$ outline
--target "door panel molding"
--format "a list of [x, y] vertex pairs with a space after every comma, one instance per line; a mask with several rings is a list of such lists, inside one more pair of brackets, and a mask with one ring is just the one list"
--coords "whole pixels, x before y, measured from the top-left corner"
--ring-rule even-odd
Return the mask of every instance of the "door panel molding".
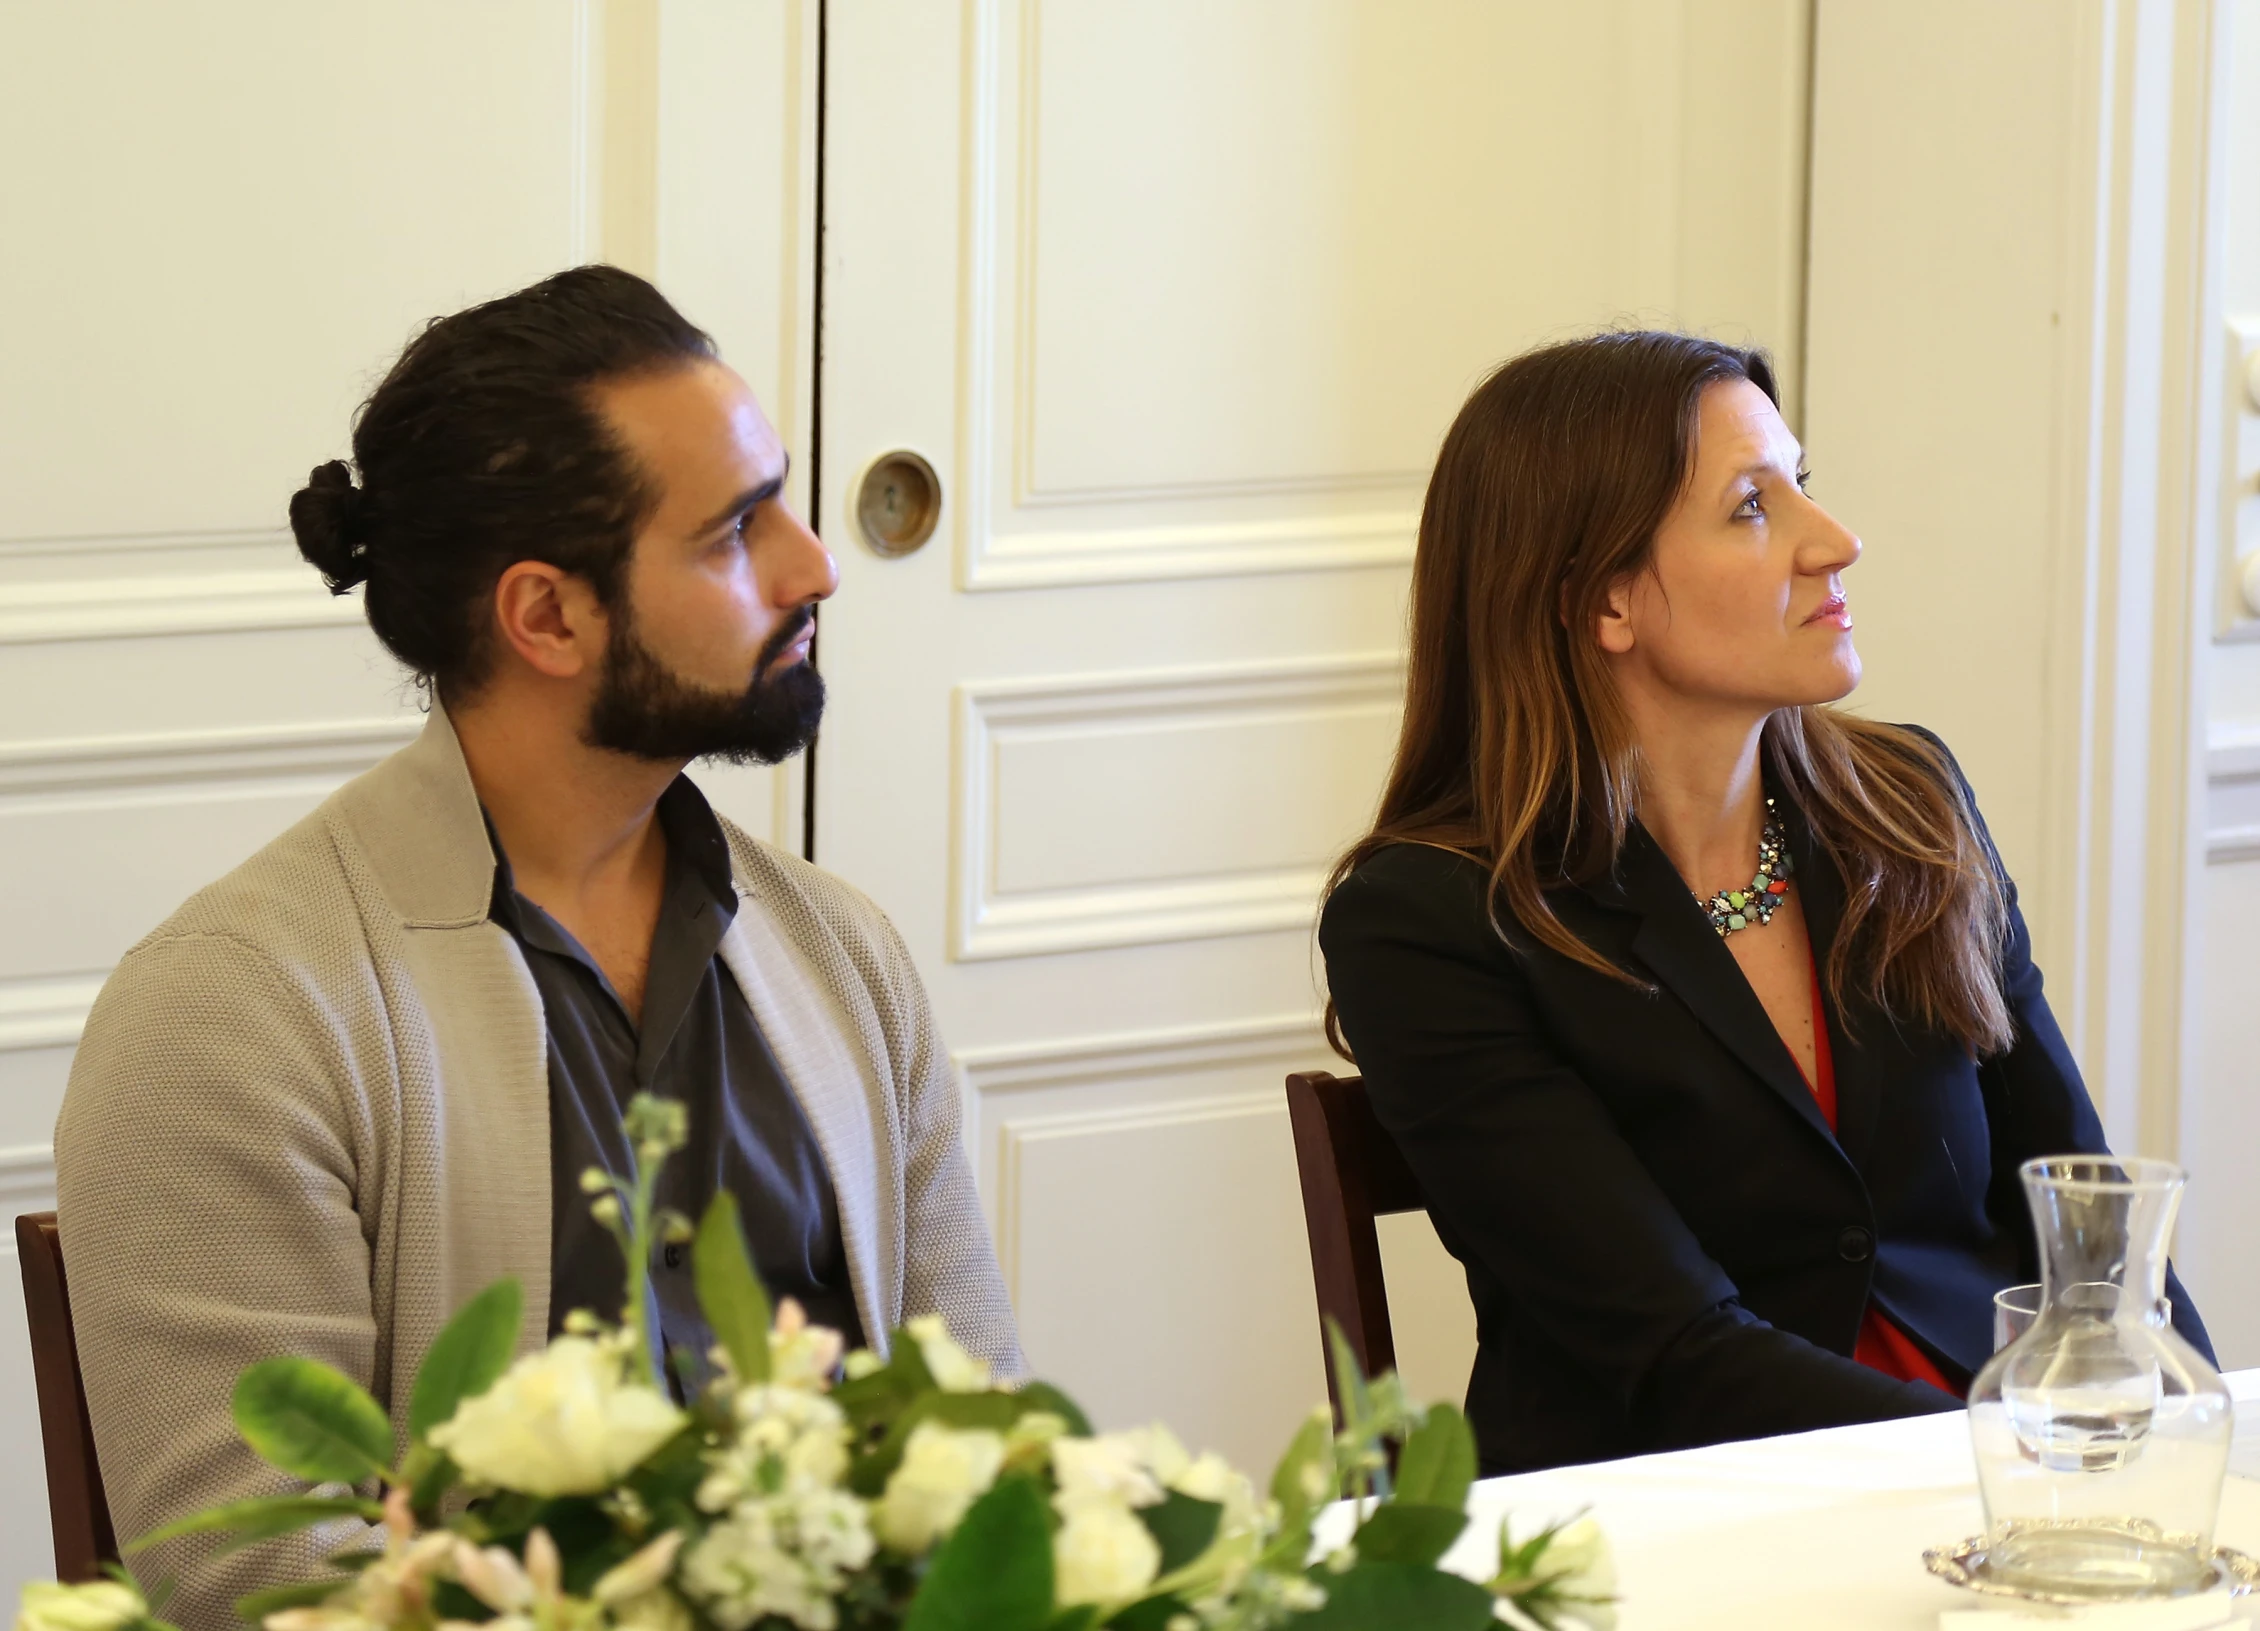
[[[1346, 843], [1364, 812], [1342, 791], [1344, 831], [1274, 863], [1171, 861], [1156, 850], [1149, 876], [1064, 878], [1055, 857], [1049, 882], [1014, 886], [1007, 871], [1026, 862], [1011, 852], [1014, 791], [1006, 783], [1006, 757], [1143, 741], [1156, 750], [1164, 733], [1179, 732], [1187, 752], [1195, 751], [1196, 732], [1259, 726], [1274, 735], [1289, 726], [1336, 728], [1354, 724], [1391, 734], [1402, 693], [1402, 657], [1391, 651], [1289, 661], [1213, 665], [1129, 673], [968, 683], [957, 687], [951, 892], [952, 958], [975, 960], [1290, 929], [1310, 923], [1334, 843]], [[1056, 799], [1105, 798], [1030, 767], [1019, 783]], [[1021, 811], [1017, 829], [1056, 846], [1080, 842], [1057, 821]], [[1210, 798], [1209, 789], [1190, 784], [1178, 792], [1182, 802]], [[1291, 813], [1307, 823], [1314, 807], [1305, 795]], [[1306, 782], [1279, 785], [1326, 786], [1323, 763]], [[1117, 868], [1136, 857], [1114, 849], [1106, 861]], [[1096, 864], [1095, 846], [1084, 844], [1079, 853]]]

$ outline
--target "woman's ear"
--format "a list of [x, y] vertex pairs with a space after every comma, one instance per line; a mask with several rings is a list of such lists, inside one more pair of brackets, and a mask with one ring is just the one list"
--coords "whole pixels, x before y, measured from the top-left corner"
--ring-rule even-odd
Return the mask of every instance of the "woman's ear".
[[1632, 606], [1637, 580], [1631, 575], [1610, 584], [1595, 620], [1595, 639], [1606, 654], [1620, 656], [1630, 653], [1635, 644], [1632, 622]]

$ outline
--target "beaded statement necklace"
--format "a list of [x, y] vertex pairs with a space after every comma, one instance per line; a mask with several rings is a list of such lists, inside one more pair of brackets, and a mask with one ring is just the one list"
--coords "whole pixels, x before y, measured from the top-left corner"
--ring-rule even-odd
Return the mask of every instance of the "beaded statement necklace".
[[1785, 847], [1785, 837], [1772, 796], [1766, 797], [1766, 817], [1760, 837], [1758, 870], [1748, 887], [1718, 893], [1706, 901], [1696, 896], [1712, 927], [1721, 938], [1752, 925], [1766, 925], [1787, 893], [1794, 864]]

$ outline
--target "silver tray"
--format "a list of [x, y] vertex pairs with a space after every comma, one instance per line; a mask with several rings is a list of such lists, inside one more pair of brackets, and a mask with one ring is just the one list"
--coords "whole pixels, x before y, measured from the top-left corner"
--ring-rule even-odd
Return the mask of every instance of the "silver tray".
[[[1933, 1575], [1950, 1584], [1986, 1596], [2063, 1607], [2088, 1607], [2108, 1602], [2149, 1600], [2049, 1592], [2005, 1581], [1992, 1574], [1986, 1535], [1970, 1537], [1954, 1546], [1928, 1549], [1923, 1554], [1925, 1568]], [[2208, 1585], [2183, 1597], [2223, 1592], [2231, 1596], [2243, 1596], [2260, 1587], [2260, 1561], [2228, 1547], [2215, 1547], [2211, 1557], [2213, 1575]], [[2166, 1538], [2153, 1531], [2144, 1538]]]

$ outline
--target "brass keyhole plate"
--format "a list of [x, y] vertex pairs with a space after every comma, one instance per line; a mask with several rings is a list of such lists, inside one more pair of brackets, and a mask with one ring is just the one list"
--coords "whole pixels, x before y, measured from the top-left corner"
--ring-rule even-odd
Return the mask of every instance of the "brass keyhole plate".
[[855, 494], [854, 511], [858, 527], [869, 547], [882, 557], [894, 558], [913, 554], [933, 536], [939, 523], [942, 498], [940, 480], [931, 464], [916, 452], [898, 448], [878, 456], [864, 469]]

